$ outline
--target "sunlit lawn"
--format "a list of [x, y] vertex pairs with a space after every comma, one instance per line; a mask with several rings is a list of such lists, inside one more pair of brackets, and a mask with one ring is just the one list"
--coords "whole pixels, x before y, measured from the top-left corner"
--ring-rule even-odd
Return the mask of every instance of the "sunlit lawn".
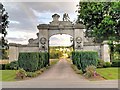
[[15, 81], [16, 74], [16, 70], [0, 70], [0, 75], [1, 79], [0, 80], [5, 81]]
[[120, 79], [120, 75], [118, 71], [120, 71], [120, 68], [115, 68], [109, 67], [111, 68], [99, 68], [97, 69], [97, 73], [101, 75], [103, 77], [108, 80], [119, 79]]

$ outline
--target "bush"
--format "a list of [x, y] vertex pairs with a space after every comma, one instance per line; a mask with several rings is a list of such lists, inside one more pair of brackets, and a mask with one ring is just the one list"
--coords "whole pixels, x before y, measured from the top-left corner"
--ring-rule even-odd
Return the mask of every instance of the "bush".
[[16, 79], [25, 79], [27, 75], [25, 70], [23, 69], [19, 69], [16, 73]]
[[24, 69], [24, 70], [29, 72], [30, 71], [31, 72], [36, 71], [38, 67], [38, 63], [39, 55], [38, 53], [20, 53], [19, 55], [18, 64], [19, 62], [19, 67]]
[[112, 63], [112, 65], [110, 66], [115, 67], [120, 67], [120, 60], [113, 60]]
[[103, 68], [105, 64], [104, 60], [98, 59], [97, 67], [99, 68]]
[[18, 61], [14, 61], [10, 63], [10, 68], [13, 70], [18, 70], [19, 66], [18, 65]]
[[6, 68], [6, 64], [0, 64], [0, 70], [5, 70]]
[[5, 65], [5, 70], [11, 70], [10, 65], [10, 63], [6, 64]]
[[29, 77], [36, 77], [37, 75], [37, 73], [35, 72], [26, 72], [28, 78]]
[[109, 62], [105, 62], [103, 67], [107, 68], [105, 67], [111, 67], [111, 63]]
[[91, 66], [87, 66], [85, 76], [87, 76], [89, 78], [94, 77], [96, 73], [96, 67], [92, 65]]
[[86, 69], [85, 71], [86, 67], [92, 65], [97, 66], [98, 54], [97, 52], [91, 51], [78, 51], [80, 52], [77, 51], [72, 53], [73, 64], [75, 64], [76, 65], [78, 69], [82, 69], [83, 73], [87, 72], [86, 71]]
[[25, 53], [20, 53], [19, 56], [18, 61], [19, 67], [24, 69], [25, 71], [29, 72], [33, 72], [46, 66], [49, 64], [48, 53], [44, 53], [40, 52], [42, 53], [34, 52], [29, 52]]

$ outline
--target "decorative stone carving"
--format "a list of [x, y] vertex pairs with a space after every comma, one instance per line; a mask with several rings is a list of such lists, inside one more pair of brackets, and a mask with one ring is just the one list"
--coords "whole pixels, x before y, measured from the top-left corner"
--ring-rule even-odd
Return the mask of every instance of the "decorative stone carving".
[[40, 47], [40, 51], [46, 51], [47, 49], [47, 48], [43, 43]]
[[40, 51], [46, 51], [47, 49], [46, 45], [47, 39], [45, 37], [41, 37], [40, 40], [41, 46], [40, 47]]
[[40, 40], [40, 43], [44, 45], [45, 44], [46, 44], [47, 39], [44, 37], [43, 36]]
[[82, 38], [81, 37], [77, 37], [76, 40], [77, 44], [80, 44], [82, 42]]
[[79, 49], [83, 49], [81, 44], [77, 44], [76, 49], [81, 50]]
[[66, 13], [64, 13], [63, 16], [63, 21], [70, 21], [70, 18], [68, 14]]
[[28, 40], [29, 44], [28, 42], [28, 46], [38, 46], [39, 44], [39, 39], [38, 41], [39, 35], [39, 33], [35, 34], [37, 35], [37, 38], [35, 39], [32, 38]]
[[77, 42], [76, 49], [80, 50], [81, 48], [82, 50], [82, 44], [81, 46], [82, 40], [82, 38], [80, 37], [76, 37], [76, 44]]

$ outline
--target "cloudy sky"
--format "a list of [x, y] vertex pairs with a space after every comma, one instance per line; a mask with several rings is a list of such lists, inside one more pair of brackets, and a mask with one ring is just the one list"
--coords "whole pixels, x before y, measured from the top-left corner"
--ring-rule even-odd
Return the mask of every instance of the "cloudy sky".
[[[37, 25], [40, 24], [47, 24], [52, 21], [52, 17], [51, 16], [56, 13], [60, 15], [60, 20], [62, 20], [62, 16], [65, 12], [69, 14], [70, 20], [72, 21], [76, 20], [77, 16], [77, 13], [75, 12], [77, 9], [76, 5], [78, 4], [78, 1], [74, 2], [73, 1], [71, 2], [3, 2], [3, 4], [5, 8], [9, 15], [9, 22], [10, 20], [9, 28], [7, 30], [8, 33], [7, 38], [10, 44], [11, 43], [15, 43], [26, 44], [28, 43], [28, 39], [33, 38], [37, 38], [36, 35], [37, 31], [38, 33]], [[67, 46], [65, 45], [70, 45], [70, 36], [68, 35], [55, 35], [50, 38], [50, 45], [62, 45]], [[59, 42], [61, 43], [58, 43]]]

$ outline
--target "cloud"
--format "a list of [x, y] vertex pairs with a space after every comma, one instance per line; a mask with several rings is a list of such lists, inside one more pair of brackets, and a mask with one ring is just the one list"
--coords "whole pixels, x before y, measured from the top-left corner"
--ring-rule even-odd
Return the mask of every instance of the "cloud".
[[59, 35], [54, 35], [50, 37], [50, 43], [49, 41], [51, 47], [52, 46], [69, 46], [73, 43], [70, 42], [70, 38], [71, 36], [70, 35], [62, 34], [63, 35], [57, 34]]
[[[8, 36], [7, 36], [10, 43], [12, 41], [21, 43], [22, 37], [25, 42], [26, 45], [28, 39], [31, 38], [35, 38], [36, 36], [37, 31], [38, 33], [37, 25], [40, 24], [47, 23], [47, 24], [52, 21], [52, 15], [56, 13], [60, 14], [60, 20], [62, 20], [62, 16], [64, 12], [68, 13], [71, 19], [72, 22], [77, 16], [75, 12], [76, 8], [77, 10], [76, 6], [77, 2], [5, 2], [3, 3], [5, 8], [9, 15], [9, 20], [10, 22], [8, 30], [7, 28], [8, 32]], [[25, 38], [26, 37], [28, 38]], [[18, 39], [19, 38], [21, 39]], [[23, 45], [23, 42], [22, 43]]]

